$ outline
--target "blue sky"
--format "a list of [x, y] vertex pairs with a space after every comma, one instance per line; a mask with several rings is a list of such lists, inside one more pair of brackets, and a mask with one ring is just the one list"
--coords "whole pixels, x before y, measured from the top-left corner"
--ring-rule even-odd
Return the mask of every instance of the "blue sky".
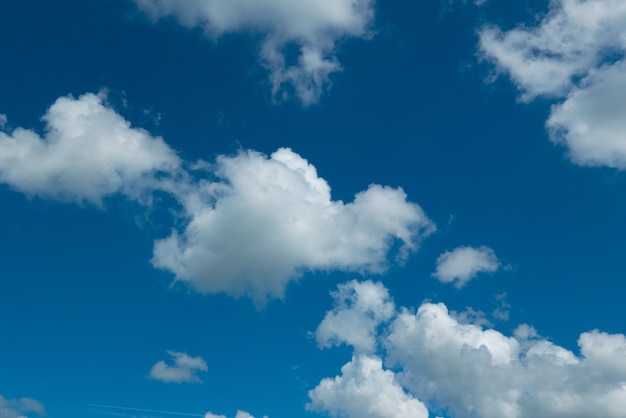
[[625, 73], [626, 5], [620, 0], [487, 1], [259, 0], [86, 0], [44, 1], [5, 1], [0, 19], [3, 62], [0, 80], [0, 196], [2, 203], [0, 258], [0, 418], [174, 417], [235, 418], [264, 417], [431, 418], [620, 417], [626, 408], [626, 343], [623, 315], [626, 208]]

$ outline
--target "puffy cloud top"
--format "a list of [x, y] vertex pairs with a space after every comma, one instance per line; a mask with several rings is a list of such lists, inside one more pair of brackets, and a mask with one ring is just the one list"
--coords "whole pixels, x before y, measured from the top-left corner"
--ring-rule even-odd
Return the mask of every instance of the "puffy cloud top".
[[217, 159], [214, 173], [222, 179], [221, 183], [201, 183], [180, 199], [187, 203], [190, 220], [182, 234], [175, 232], [169, 237], [155, 243], [153, 263], [156, 267], [172, 271], [178, 280], [189, 284], [198, 291], [207, 293], [224, 292], [237, 296], [250, 295], [261, 305], [268, 297], [281, 297], [288, 282], [297, 278], [304, 270], [336, 270], [381, 273], [387, 268], [389, 250], [393, 240], [401, 243], [398, 255], [400, 262], [417, 249], [420, 240], [434, 230], [434, 226], [418, 205], [408, 202], [402, 189], [376, 185], [356, 194], [353, 202], [347, 203], [332, 200], [328, 183], [318, 176], [314, 166], [289, 149], [283, 148], [268, 157], [255, 151], [242, 152], [235, 156], [222, 156]]
[[311, 402], [308, 406], [309, 410], [328, 411], [331, 416], [353, 418], [428, 418], [428, 410], [424, 404], [405, 392], [401, 386], [395, 381], [395, 376], [392, 371], [383, 369], [381, 358], [369, 356], [353, 357], [352, 361], [344, 365], [341, 370], [342, 375], [334, 378], [323, 379], [318, 386], [309, 392]]
[[[608, 334], [595, 330], [581, 334], [579, 340], [580, 356], [543, 338], [532, 327], [524, 324], [515, 329], [514, 336], [506, 336], [497, 330], [460, 322], [450, 314], [445, 304], [423, 303], [416, 312], [406, 308], [395, 309], [385, 321], [379, 321], [372, 338], [381, 344], [375, 352], [360, 355], [360, 339], [353, 339], [357, 353], [342, 369], [342, 376], [324, 379], [309, 393], [313, 409], [327, 411], [332, 415], [349, 417], [374, 416], [428, 416], [419, 406], [422, 400], [434, 411], [446, 411], [458, 418], [533, 418], [538, 417], [561, 418], [581, 418], [595, 416], [617, 418], [622, 416], [626, 402], [626, 337], [622, 334]], [[336, 326], [342, 325], [341, 312], [348, 312], [354, 324], [367, 324], [372, 318], [372, 310], [354, 308], [358, 303], [337, 305], [332, 315], [327, 315], [320, 326], [336, 320]], [[377, 291], [368, 293], [368, 306], [383, 306], [389, 302], [389, 294], [382, 285], [365, 282], [364, 286]], [[398, 406], [410, 404], [416, 406], [412, 415], [407, 408], [401, 413], [393, 407], [388, 408], [388, 415], [381, 414], [372, 404], [385, 405], [391, 397]], [[340, 287], [339, 295], [350, 289], [358, 289], [357, 283], [350, 282]], [[381, 356], [389, 370], [383, 370], [380, 358], [375, 353]]]
[[180, 162], [174, 151], [160, 138], [151, 137], [146, 131], [130, 127], [130, 123], [104, 103], [102, 95], [86, 94], [76, 99], [70, 96], [58, 98], [42, 118], [46, 124], [46, 134], [42, 137], [30, 129], [17, 128], [10, 134], [0, 132], [0, 182], [5, 183], [26, 194], [77, 202], [85, 201], [100, 204], [104, 197], [117, 193], [122, 193], [133, 199], [138, 199], [156, 187], [156, 172], [173, 172], [178, 169]]

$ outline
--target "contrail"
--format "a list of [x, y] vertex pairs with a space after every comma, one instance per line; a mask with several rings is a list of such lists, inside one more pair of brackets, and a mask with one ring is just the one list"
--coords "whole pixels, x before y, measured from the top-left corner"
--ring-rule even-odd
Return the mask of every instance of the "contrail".
[[163, 411], [147, 409], [136, 408], [116, 406], [109, 405], [91, 404], [87, 404], [87, 406], [94, 407], [114, 409], [142, 412], [147, 412], [164, 414], [184, 416], [195, 417], [204, 417], [204, 415], [202, 414], [185, 413], [179, 412]]

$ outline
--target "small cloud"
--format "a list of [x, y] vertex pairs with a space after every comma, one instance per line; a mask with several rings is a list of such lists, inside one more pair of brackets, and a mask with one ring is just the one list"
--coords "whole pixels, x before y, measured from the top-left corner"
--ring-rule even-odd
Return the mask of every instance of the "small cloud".
[[467, 307], [464, 311], [459, 312], [455, 311], [450, 311], [450, 316], [458, 322], [462, 324], [471, 324], [482, 327], [488, 327], [492, 326], [492, 325], [483, 312], [479, 310], [475, 310], [471, 307]]
[[175, 364], [169, 365], [164, 361], [160, 361], [153, 365], [150, 372], [149, 378], [167, 383], [200, 383], [202, 382], [196, 374], [201, 371], [205, 372], [208, 370], [206, 362], [200, 357], [191, 357], [186, 353], [167, 350], [167, 352], [172, 358]]
[[511, 305], [506, 300], [507, 293], [503, 291], [503, 293], [495, 295], [496, 302], [498, 306], [493, 312], [492, 315], [495, 319], [503, 321], [509, 321], [509, 312]]
[[[254, 418], [254, 416], [247, 412], [242, 410], [238, 410], [236, 414], [235, 418]], [[207, 412], [204, 417], [205, 418], [228, 418], [224, 415], [217, 415], [210, 412]], [[265, 418], [269, 418], [266, 416], [262, 417]]]
[[443, 283], [450, 283], [454, 282], [455, 287], [460, 288], [464, 286], [468, 282], [482, 272], [492, 273], [498, 270], [500, 263], [493, 250], [488, 247], [484, 246], [477, 248], [467, 246], [465, 247], [458, 247], [451, 251], [447, 251], [438, 257], [436, 270], [432, 275]]
[[33, 412], [41, 416], [46, 415], [45, 409], [41, 403], [31, 398], [24, 397], [19, 399], [7, 399], [0, 395], [0, 418], [27, 418], [24, 414], [28, 412]]
[[4, 114], [0, 114], [0, 129], [3, 129], [5, 127], [8, 120], [6, 115]]

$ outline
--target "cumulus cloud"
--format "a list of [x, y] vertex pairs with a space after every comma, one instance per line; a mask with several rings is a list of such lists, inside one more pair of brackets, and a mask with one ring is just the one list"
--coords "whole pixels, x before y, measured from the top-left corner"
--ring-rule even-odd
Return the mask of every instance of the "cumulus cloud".
[[327, 182], [317, 175], [315, 167], [290, 149], [281, 148], [269, 156], [253, 151], [242, 151], [234, 156], [220, 155], [213, 164], [201, 161], [193, 164], [182, 161], [161, 137], [152, 137], [147, 131], [131, 127], [125, 119], [106, 104], [102, 95], [86, 94], [78, 98], [60, 97], [44, 115], [47, 130], [43, 137], [33, 131], [19, 128], [10, 133], [0, 132], [0, 181], [26, 194], [67, 201], [101, 203], [107, 197], [120, 194], [144, 204], [149, 204], [153, 193], [159, 191], [170, 194], [179, 205], [176, 209], [176, 224], [184, 226], [167, 237], [155, 241], [152, 262], [155, 267], [173, 272], [176, 279], [203, 293], [225, 292], [234, 296], [251, 296], [260, 306], [270, 297], [282, 297], [287, 284], [306, 272], [335, 270], [383, 274], [389, 263], [389, 253], [394, 249], [396, 262], [401, 263], [418, 248], [421, 239], [434, 231], [435, 227], [418, 205], [410, 202], [402, 189], [372, 184], [367, 190], [357, 193], [351, 203], [333, 200]]
[[522, 26], [506, 31], [494, 26], [485, 26], [480, 32], [480, 48], [485, 57], [494, 63], [499, 71], [508, 74], [522, 92], [521, 101], [530, 101], [539, 95], [565, 100], [553, 107], [547, 125], [553, 141], [565, 145], [573, 162], [584, 165], [604, 165], [621, 169], [626, 169], [624, 117], [626, 103], [620, 93], [626, 84], [626, 76], [624, 72], [626, 47], [626, 3], [621, 0], [555, 0], [550, 3], [550, 10], [536, 26]]
[[454, 283], [455, 287], [461, 288], [480, 273], [485, 272], [492, 273], [498, 270], [500, 263], [493, 250], [485, 246], [475, 248], [467, 246], [468, 247], [458, 247], [451, 251], [446, 251], [438, 257], [436, 264], [436, 270], [432, 275], [443, 283]]
[[[317, 102], [330, 81], [331, 74], [342, 69], [335, 53], [337, 41], [347, 37], [368, 37], [374, 14], [373, 0], [302, 0], [295, 2], [279, 0], [188, 0], [183, 2], [175, 0], [134, 0], [138, 7], [154, 19], [169, 15], [174, 16], [184, 26], [202, 28], [209, 37], [217, 38], [224, 34], [245, 31], [262, 34], [264, 38], [259, 49], [260, 58], [269, 71], [274, 97], [284, 97], [289, 94], [288, 85], [305, 106]], [[290, 62], [286, 48], [297, 47], [299, 51], [295, 62]]]
[[354, 280], [347, 283], [339, 285], [337, 291], [332, 293], [335, 305], [334, 309], [328, 312], [316, 330], [316, 339], [320, 347], [329, 347], [344, 343], [352, 346], [357, 350], [369, 352], [376, 350], [377, 328], [381, 323], [390, 319], [395, 314], [395, 307], [386, 289], [382, 284], [369, 281], [361, 282]]
[[33, 412], [42, 416], [46, 414], [44, 407], [41, 403], [31, 398], [7, 399], [0, 395], [0, 418], [27, 418], [25, 414], [29, 412]]
[[620, 169], [626, 168], [626, 98], [623, 93], [626, 89], [626, 61], [623, 60], [613, 65], [607, 65], [591, 71], [578, 87], [574, 88], [567, 97], [565, 101], [552, 107], [552, 112], [546, 123], [552, 140], [557, 143], [565, 145], [569, 151], [569, 156], [572, 161], [581, 165], [595, 166], [602, 165]]
[[626, 399], [626, 340], [623, 335], [611, 335], [595, 331], [583, 333], [579, 338], [580, 358], [568, 350], [539, 337], [529, 327], [517, 332], [515, 337], [508, 337], [492, 329], [485, 330], [475, 325], [461, 324], [451, 317], [444, 304], [423, 304], [415, 314], [404, 310], [392, 324], [385, 342], [388, 353], [388, 364], [403, 368], [398, 379], [419, 398], [434, 399], [436, 404], [452, 409], [459, 418], [478, 416], [486, 418], [565, 417], [586, 417], [590, 416], [617, 417], [622, 415]]
[[[457, 418], [472, 418], [478, 416], [485, 418], [580, 418], [594, 416], [617, 418], [622, 416], [626, 402], [626, 337], [621, 334], [609, 334], [596, 330], [582, 333], [578, 341], [580, 351], [578, 355], [541, 337], [534, 327], [524, 324], [517, 327], [512, 337], [475, 323], [464, 323], [450, 313], [444, 304], [423, 303], [416, 312], [406, 308], [395, 309], [390, 320], [382, 322], [375, 337], [379, 346], [377, 353], [357, 354], [342, 370], [342, 376], [324, 379], [309, 395], [315, 410], [324, 410], [339, 416], [380, 416], [366, 415], [369, 402], [385, 404], [385, 386], [405, 401], [394, 402], [400, 405], [409, 400], [426, 402], [432, 411], [448, 411]], [[389, 300], [389, 294], [377, 283], [378, 292], [370, 293], [372, 306], [384, 304]], [[387, 382], [376, 389], [370, 387], [381, 381]], [[368, 311], [361, 311], [364, 321], [369, 317]], [[350, 305], [337, 309], [354, 310]], [[388, 370], [383, 369], [379, 357], [383, 360]], [[374, 393], [384, 398], [377, 400]]]
[[249, 295], [261, 304], [269, 297], [282, 297], [286, 284], [307, 270], [336, 270], [381, 273], [386, 270], [391, 244], [399, 242], [397, 258], [401, 261], [418, 248], [419, 241], [434, 230], [434, 226], [418, 205], [408, 202], [402, 189], [372, 185], [367, 190], [357, 193], [351, 203], [332, 200], [328, 183], [318, 176], [315, 167], [289, 149], [281, 148], [269, 157], [253, 151], [241, 152], [236, 156], [219, 156], [212, 171], [222, 182], [200, 183], [197, 189], [183, 192], [190, 219], [185, 229], [155, 243], [153, 266], [173, 272], [177, 280], [187, 283], [200, 292], [208, 293], [225, 292], [235, 296]]
[[392, 371], [383, 369], [381, 358], [363, 355], [355, 357], [341, 368], [342, 375], [331, 378], [323, 379], [309, 394], [311, 401], [307, 406], [308, 409], [316, 411], [325, 411], [334, 417], [359, 418], [428, 418], [428, 410], [424, 404], [407, 393], [395, 380], [395, 376]]
[[185, 353], [173, 351], [166, 351], [173, 358], [173, 365], [169, 365], [164, 361], [160, 361], [153, 365], [150, 372], [149, 377], [166, 383], [200, 383], [201, 381], [197, 374], [199, 372], [205, 372], [208, 370], [206, 362], [200, 357], [192, 357]]
[[140, 199], [148, 191], [154, 188], [158, 173], [171, 173], [177, 169], [180, 163], [179, 159], [161, 138], [152, 137], [144, 130], [130, 127], [130, 123], [104, 103], [102, 95], [86, 94], [76, 99], [70, 96], [57, 99], [43, 117], [46, 127], [44, 137], [31, 130], [18, 128], [11, 133], [0, 132], [0, 181], [26, 194], [67, 201], [101, 203], [103, 198], [120, 192], [133, 199]]

